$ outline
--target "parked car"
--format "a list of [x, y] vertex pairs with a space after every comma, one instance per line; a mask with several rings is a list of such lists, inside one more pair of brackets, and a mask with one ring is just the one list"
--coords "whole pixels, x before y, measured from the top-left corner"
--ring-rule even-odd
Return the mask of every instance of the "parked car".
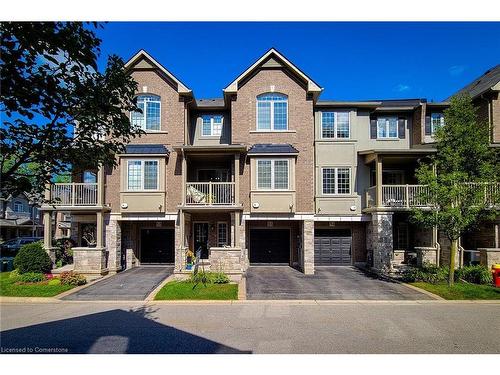
[[39, 241], [44, 239], [41, 237], [16, 237], [16, 238], [6, 241], [0, 245], [0, 257], [14, 257], [23, 245]]

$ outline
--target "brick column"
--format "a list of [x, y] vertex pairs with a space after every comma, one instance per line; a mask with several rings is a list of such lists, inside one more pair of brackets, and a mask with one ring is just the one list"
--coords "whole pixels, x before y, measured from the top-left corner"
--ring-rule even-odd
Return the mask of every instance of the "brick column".
[[236, 246], [239, 246], [241, 249], [241, 267], [244, 272], [249, 266], [248, 250], [246, 246], [246, 222], [244, 218], [242, 213], [238, 212], [237, 217], [236, 224], [236, 228], [235, 232], [237, 232]]
[[105, 241], [104, 246], [106, 247], [108, 254], [108, 268], [110, 273], [118, 272], [122, 269], [121, 262], [121, 223], [115, 218], [108, 214], [106, 215], [104, 220], [105, 228]]
[[393, 249], [393, 222], [392, 213], [372, 213], [372, 220], [370, 223], [369, 235], [367, 241], [371, 242], [371, 246], [373, 253], [373, 268], [378, 271], [383, 272], [388, 272], [392, 270], [392, 264], [391, 264]]
[[303, 265], [303, 270], [304, 274], [314, 274], [314, 220], [304, 220], [302, 224], [302, 251], [303, 257], [302, 261]]
[[174, 258], [175, 266], [175, 271], [181, 271], [184, 265], [185, 259], [185, 218], [185, 214], [181, 209], [175, 222], [175, 260]]

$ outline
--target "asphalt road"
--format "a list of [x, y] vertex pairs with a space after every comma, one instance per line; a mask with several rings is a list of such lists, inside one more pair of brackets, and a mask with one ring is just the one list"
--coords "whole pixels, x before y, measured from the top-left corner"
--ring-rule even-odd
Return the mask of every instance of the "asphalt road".
[[500, 326], [500, 303], [454, 303], [438, 301], [401, 301], [379, 302], [375, 301], [353, 302], [344, 301], [330, 302], [265, 302], [249, 301], [231, 304], [182, 304], [60, 301], [53, 303], [1, 303], [0, 348], [2, 353], [17, 351], [25, 352], [92, 353], [500, 353], [498, 330]]

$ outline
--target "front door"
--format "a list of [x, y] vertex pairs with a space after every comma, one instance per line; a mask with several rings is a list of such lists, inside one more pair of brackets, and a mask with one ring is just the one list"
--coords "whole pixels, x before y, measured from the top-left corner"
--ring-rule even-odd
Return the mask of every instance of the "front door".
[[162, 229], [150, 228], [150, 229], [141, 229], [141, 263], [174, 263], [174, 229]]
[[194, 249], [196, 253], [201, 246], [201, 259], [208, 259], [208, 223], [194, 223]]

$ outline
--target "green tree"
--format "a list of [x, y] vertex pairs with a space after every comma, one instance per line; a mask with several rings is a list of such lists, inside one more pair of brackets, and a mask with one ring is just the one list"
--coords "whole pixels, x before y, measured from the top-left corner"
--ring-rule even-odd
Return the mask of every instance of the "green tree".
[[498, 189], [494, 188], [493, 182], [498, 182], [499, 174], [498, 152], [489, 146], [489, 125], [479, 120], [476, 109], [468, 95], [461, 95], [451, 98], [450, 107], [444, 111], [445, 119], [445, 125], [436, 132], [435, 137], [437, 150], [436, 154], [420, 164], [416, 171], [416, 176], [420, 184], [428, 185], [428, 189], [423, 198], [430, 202], [431, 210], [419, 208], [412, 211], [412, 219], [423, 226], [430, 227], [435, 226], [448, 237], [451, 243], [450, 266], [448, 284], [453, 286], [455, 262], [458, 246], [458, 240], [462, 234], [474, 228], [480, 221], [494, 217], [497, 213], [496, 206], [491, 203], [498, 202]]
[[143, 132], [130, 124], [128, 112], [138, 110], [134, 96], [138, 85], [125, 70], [123, 61], [115, 55], [109, 56], [103, 73], [98, 71], [97, 63], [101, 40], [94, 34], [99, 24], [83, 24], [79, 22], [52, 22], [24, 23], [5, 22], [0, 24], [0, 70], [1, 98], [0, 107], [2, 114], [0, 137], [1, 197], [16, 195], [23, 191], [42, 196], [45, 185], [50, 182], [53, 176], [67, 174], [74, 165], [93, 168], [100, 164], [109, 166], [116, 165], [114, 154], [123, 151], [125, 144]]

